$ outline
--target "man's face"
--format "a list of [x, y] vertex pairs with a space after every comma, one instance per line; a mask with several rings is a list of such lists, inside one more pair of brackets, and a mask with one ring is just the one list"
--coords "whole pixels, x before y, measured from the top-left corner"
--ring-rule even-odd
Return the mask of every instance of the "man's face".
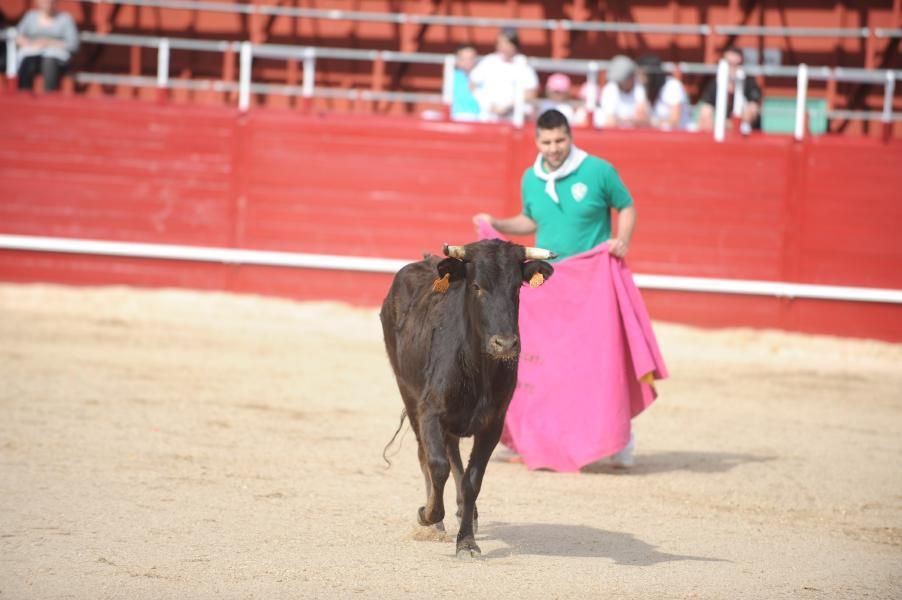
[[517, 46], [506, 37], [503, 35], [499, 35], [496, 44], [496, 51], [506, 60], [511, 60], [517, 53]]
[[622, 92], [627, 93], [631, 92], [635, 86], [636, 78], [635, 74], [631, 74], [625, 78], [625, 79], [618, 83], [618, 86]]
[[457, 51], [457, 66], [464, 71], [468, 73], [474, 68], [477, 58], [476, 50], [472, 48], [463, 48]]
[[538, 129], [536, 141], [537, 147], [542, 156], [547, 168], [551, 171], [555, 170], [561, 166], [566, 159], [570, 152], [572, 141], [571, 136], [564, 127], [550, 129]]

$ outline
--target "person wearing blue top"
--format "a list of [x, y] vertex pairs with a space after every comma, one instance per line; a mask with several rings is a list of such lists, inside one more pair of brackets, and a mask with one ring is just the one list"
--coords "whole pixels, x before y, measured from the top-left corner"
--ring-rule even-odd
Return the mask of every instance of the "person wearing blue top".
[[480, 106], [474, 96], [470, 80], [470, 74], [477, 61], [477, 51], [473, 45], [462, 45], [457, 49], [453, 83], [453, 92], [451, 114], [452, 120], [467, 121], [474, 121], [480, 119]]

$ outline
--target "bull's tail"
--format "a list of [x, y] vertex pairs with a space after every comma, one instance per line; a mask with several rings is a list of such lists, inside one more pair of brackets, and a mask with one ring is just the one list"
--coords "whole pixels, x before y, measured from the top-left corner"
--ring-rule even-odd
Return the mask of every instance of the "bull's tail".
[[386, 446], [384, 447], [382, 456], [387, 465], [387, 469], [391, 467], [392, 464], [388, 458], [387, 453], [389, 449], [395, 441], [403, 426], [406, 416], [407, 416], [406, 409], [403, 409], [400, 416], [400, 421], [398, 427], [395, 432], [393, 436]]

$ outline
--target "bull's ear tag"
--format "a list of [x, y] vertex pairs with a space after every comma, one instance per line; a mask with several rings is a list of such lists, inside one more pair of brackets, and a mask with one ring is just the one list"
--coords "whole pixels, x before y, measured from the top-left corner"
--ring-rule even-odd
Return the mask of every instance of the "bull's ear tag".
[[434, 280], [432, 287], [433, 292], [444, 293], [448, 290], [449, 286], [449, 282], [450, 274], [446, 273], [442, 278]]
[[529, 284], [531, 288], [535, 288], [542, 285], [545, 280], [544, 276], [539, 272], [535, 272], [530, 279]]

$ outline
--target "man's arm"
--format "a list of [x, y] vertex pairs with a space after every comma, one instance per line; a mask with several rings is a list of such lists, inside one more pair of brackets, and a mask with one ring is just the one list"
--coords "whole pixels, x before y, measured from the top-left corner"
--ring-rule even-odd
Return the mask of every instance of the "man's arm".
[[618, 212], [617, 231], [617, 237], [608, 240], [609, 252], [613, 255], [622, 258], [626, 256], [637, 219], [637, 214], [634, 204], [623, 209]]
[[533, 220], [522, 213], [512, 217], [503, 219], [497, 219], [486, 213], [479, 213], [473, 217], [473, 222], [477, 229], [481, 221], [485, 221], [501, 233], [512, 235], [529, 235], [535, 232], [537, 228], [536, 224]]

